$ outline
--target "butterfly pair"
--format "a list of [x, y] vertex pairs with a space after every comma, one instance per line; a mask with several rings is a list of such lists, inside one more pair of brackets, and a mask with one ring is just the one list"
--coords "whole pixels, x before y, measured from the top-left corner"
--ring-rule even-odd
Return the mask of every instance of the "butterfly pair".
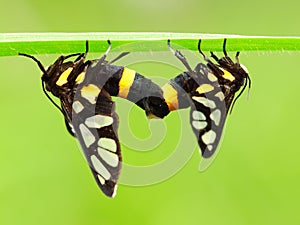
[[[232, 61], [225, 50], [226, 42], [225, 38], [223, 46], [224, 57], [219, 58], [211, 52], [212, 58], [216, 60], [216, 64], [206, 57], [200, 47], [201, 39], [198, 44], [199, 53], [203, 56], [207, 64], [199, 63], [193, 70], [189, 65], [186, 59], [181, 53], [170, 46], [170, 40], [168, 40], [168, 46], [171, 52], [183, 63], [187, 70], [170, 81], [161, 88], [150, 80], [136, 72], [125, 67], [111, 64], [128, 53], [123, 53], [109, 63], [105, 59], [111, 48], [111, 44], [108, 40], [109, 47], [106, 52], [100, 59], [92, 60], [85, 60], [88, 50], [88, 42], [86, 42], [86, 52], [82, 53], [61, 56], [47, 69], [33, 56], [21, 53], [18, 54], [31, 58], [36, 62], [43, 73], [42, 78], [42, 88], [47, 97], [61, 112], [64, 116], [67, 128], [70, 134], [76, 137], [79, 141], [94, 177], [101, 190], [109, 197], [114, 197], [116, 193], [117, 183], [120, 174], [122, 158], [118, 136], [118, 117], [115, 111], [115, 105], [110, 96], [117, 96], [129, 100], [144, 110], [149, 118], [156, 117], [163, 118], [171, 111], [190, 107], [190, 122], [197, 139], [203, 158], [212, 158], [218, 146], [228, 111], [246, 87], [248, 82], [250, 88], [250, 80], [246, 68], [239, 63], [238, 59], [239, 51], [236, 55], [236, 62]], [[52, 99], [47, 92], [51, 92], [56, 97], [60, 99], [61, 106], [57, 105]], [[74, 61], [65, 61], [69, 58], [77, 56]], [[234, 95], [242, 88], [242, 89], [234, 101]]]

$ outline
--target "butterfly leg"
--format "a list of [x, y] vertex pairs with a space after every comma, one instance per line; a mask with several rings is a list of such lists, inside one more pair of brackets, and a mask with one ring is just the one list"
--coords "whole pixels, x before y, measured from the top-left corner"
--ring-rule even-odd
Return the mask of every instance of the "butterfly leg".
[[193, 71], [189, 65], [186, 59], [182, 54], [180, 51], [176, 50], [173, 49], [170, 44], [170, 39], [168, 39], [168, 47], [171, 52], [181, 61], [191, 74]]
[[108, 63], [108, 64], [112, 64], [118, 60], [129, 54], [131, 52], [123, 52], [121, 53], [115, 58], [109, 62]]
[[104, 63], [106, 58], [108, 54], [111, 49], [112, 45], [110, 41], [111, 40], [107, 40], [108, 45], [109, 45], [106, 51], [103, 56], [99, 59], [99, 63], [101, 64]]

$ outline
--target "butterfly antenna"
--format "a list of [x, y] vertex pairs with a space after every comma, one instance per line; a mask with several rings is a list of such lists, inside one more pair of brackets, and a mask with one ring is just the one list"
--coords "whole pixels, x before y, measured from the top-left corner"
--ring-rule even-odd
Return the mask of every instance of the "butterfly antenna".
[[47, 74], [47, 73], [44, 67], [40, 61], [34, 57], [34, 56], [22, 53], [18, 53], [18, 55], [27, 57], [31, 59], [36, 62], [38, 66], [43, 73]]
[[64, 113], [60, 107], [56, 104], [54, 100], [50, 97], [45, 89], [43, 80], [42, 82], [42, 89], [47, 98], [51, 101], [51, 102], [64, 116]]
[[[26, 54], [22, 53], [18, 53], [18, 55], [27, 57], [31, 59], [36, 62], [41, 71], [45, 74], [47, 74], [47, 72], [41, 62], [33, 56], [31, 55]], [[46, 96], [57, 109], [59, 109], [60, 112], [64, 115], [63, 111], [62, 110], [54, 101], [48, 94], [45, 89], [43, 80], [42, 83], [42, 89], [44, 93]]]

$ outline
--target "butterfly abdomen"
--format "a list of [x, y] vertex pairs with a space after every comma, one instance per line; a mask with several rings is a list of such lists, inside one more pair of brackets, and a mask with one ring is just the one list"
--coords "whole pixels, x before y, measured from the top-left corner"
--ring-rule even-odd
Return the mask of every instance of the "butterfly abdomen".
[[[111, 96], [115, 96], [123, 98], [128, 100], [134, 103], [138, 106], [145, 111], [148, 116], [153, 115], [157, 117], [162, 118], [168, 114], [169, 112], [167, 105], [163, 97], [163, 93], [160, 87], [149, 79], [129, 68], [111, 65], [103, 65], [103, 73], [99, 72], [97, 76], [101, 76], [101, 74], [105, 74], [105, 76], [109, 78], [103, 83], [105, 83], [103, 87]], [[97, 83], [101, 83], [102, 82], [98, 80]]]

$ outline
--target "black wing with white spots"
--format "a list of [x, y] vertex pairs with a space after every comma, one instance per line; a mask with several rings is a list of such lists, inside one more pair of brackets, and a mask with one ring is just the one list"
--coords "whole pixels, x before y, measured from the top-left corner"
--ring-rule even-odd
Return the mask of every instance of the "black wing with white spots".
[[106, 72], [102, 69], [103, 65], [103, 61], [100, 60], [95, 66], [88, 67], [83, 80], [78, 86], [74, 96], [72, 122], [75, 132], [97, 183], [103, 192], [110, 197], [114, 197], [121, 168], [121, 155], [120, 144], [118, 138], [118, 117], [115, 111], [115, 105], [110, 95], [103, 87], [111, 74]]
[[[213, 74], [209, 74], [209, 71], [205, 64], [200, 63], [193, 71], [185, 72], [170, 80], [168, 84], [163, 87], [163, 90], [171, 92], [170, 87], [177, 96], [175, 97], [165, 92], [166, 100], [169, 104], [173, 110], [190, 107], [190, 123], [193, 131], [198, 141], [202, 156], [205, 158], [211, 157], [215, 152], [219, 144], [224, 125], [226, 119], [227, 111], [224, 99], [225, 98], [216, 78]], [[168, 86], [168, 89], [164, 88]], [[175, 104], [178, 107], [174, 107]]]
[[[122, 53], [113, 60], [108, 63], [105, 59], [111, 48], [111, 43], [108, 41], [109, 46], [106, 52], [100, 59], [92, 60], [85, 60], [88, 50], [88, 42], [86, 42], [86, 49], [85, 53], [81, 53], [71, 54], [66, 56], [62, 55], [51, 65], [46, 70], [41, 62], [33, 56], [21, 53], [19, 54], [32, 59], [36, 62], [43, 73], [42, 78], [42, 87], [45, 95], [63, 115], [67, 129], [70, 134], [78, 139], [83, 150], [85, 157], [100, 188], [107, 196], [112, 197], [115, 195], [117, 182], [119, 177], [121, 166], [121, 155], [120, 144], [118, 138], [118, 117], [115, 111], [115, 105], [110, 96], [121, 97], [132, 102], [145, 111], [147, 116], [151, 118], [156, 116], [161, 118], [165, 116], [169, 113], [167, 105], [164, 100], [161, 88], [155, 83], [134, 71], [125, 67], [121, 66], [112, 65], [113, 62], [128, 54], [128, 52]], [[61, 107], [52, 99], [48, 93], [60, 99]], [[73, 56], [78, 56], [74, 61], [65, 61]]]
[[226, 39], [224, 39], [223, 50], [225, 56], [220, 59], [211, 52], [212, 57], [218, 62], [215, 64], [203, 54], [200, 48], [201, 39], [198, 44], [198, 49], [200, 53], [204, 58], [208, 65], [200, 63], [193, 70], [189, 65], [186, 59], [178, 50], [174, 50], [170, 45], [170, 41], [168, 41], [168, 46], [171, 51], [184, 65], [188, 70], [173, 79], [163, 87], [164, 95], [169, 106], [169, 110], [191, 107], [190, 116], [190, 120], [191, 126], [196, 137], [203, 157], [203, 166], [200, 165], [200, 170], [207, 167], [213, 159], [221, 139], [223, 130], [228, 112], [232, 104], [236, 92], [243, 88], [236, 98], [237, 99], [244, 90], [249, 79], [249, 88], [250, 86], [250, 79], [246, 70], [243, 66], [239, 64], [238, 58], [239, 52], [236, 55], [236, 64], [229, 58], [225, 49]]
[[[194, 133], [196, 135], [200, 149], [204, 158], [210, 158], [215, 152], [219, 144], [226, 118], [227, 112], [226, 107], [224, 102], [220, 97], [222, 98], [223, 94], [217, 86], [215, 87], [212, 86], [212, 84], [205, 83], [205, 84], [200, 85], [195, 94], [191, 97], [193, 104], [191, 104], [190, 115], [190, 123]], [[214, 87], [212, 89], [209, 87]]]
[[80, 144], [97, 183], [101, 189], [107, 196], [112, 197], [115, 195], [115, 191], [121, 168], [121, 155], [120, 146], [117, 134], [118, 124], [118, 117], [114, 109], [115, 107], [110, 95], [103, 89], [95, 97], [95, 102], [90, 102], [91, 99], [85, 97], [89, 90], [84, 86], [78, 89], [79, 93], [74, 97], [72, 122], [76, 136]]

